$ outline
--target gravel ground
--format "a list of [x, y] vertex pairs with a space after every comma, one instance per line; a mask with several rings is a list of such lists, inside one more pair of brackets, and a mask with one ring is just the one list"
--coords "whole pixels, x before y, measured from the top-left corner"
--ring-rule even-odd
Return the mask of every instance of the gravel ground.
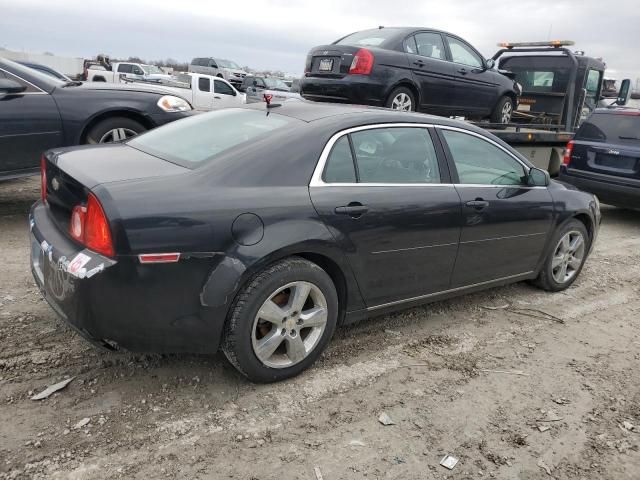
[[[576, 284], [566, 292], [551, 295], [521, 283], [382, 317], [340, 330], [315, 367], [291, 381], [263, 386], [246, 383], [222, 357], [129, 355], [98, 351], [60, 322], [40, 297], [29, 271], [27, 211], [38, 195], [38, 178], [0, 183], [0, 250], [4, 262], [0, 282], [0, 478], [50, 478], [111, 479], [115, 478], [290, 479], [374, 479], [632, 479], [640, 478], [640, 213], [605, 207], [599, 244]], [[40, 402], [29, 400], [34, 393], [71, 376], [69, 387]], [[446, 453], [460, 460], [451, 472], [438, 464]], [[383, 425], [378, 419], [384, 412], [395, 424]]]

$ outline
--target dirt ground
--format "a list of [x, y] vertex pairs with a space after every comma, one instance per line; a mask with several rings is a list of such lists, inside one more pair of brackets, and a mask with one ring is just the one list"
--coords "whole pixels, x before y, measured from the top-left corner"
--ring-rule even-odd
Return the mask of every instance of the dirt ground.
[[[418, 308], [339, 330], [324, 356], [313, 368], [291, 381], [264, 386], [247, 383], [222, 357], [120, 355], [96, 350], [61, 323], [39, 295], [29, 270], [27, 211], [38, 194], [38, 178], [0, 183], [0, 412], [0, 478], [146, 479], [157, 478], [286, 480], [383, 479], [640, 479], [640, 213], [604, 207], [604, 219], [597, 247], [576, 284], [564, 293], [548, 294], [523, 283]], [[67, 388], [42, 401], [31, 401], [30, 396], [68, 377], [75, 377]], [[438, 464], [446, 453], [460, 461], [451, 472]], [[395, 424], [384, 426], [377, 418], [385, 412]]]

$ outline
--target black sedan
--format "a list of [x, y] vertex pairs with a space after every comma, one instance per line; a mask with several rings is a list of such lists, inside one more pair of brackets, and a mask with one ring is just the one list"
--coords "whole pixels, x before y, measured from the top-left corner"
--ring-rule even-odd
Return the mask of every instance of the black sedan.
[[0, 59], [0, 179], [12, 178], [37, 173], [42, 153], [50, 148], [83, 144], [120, 141], [147, 130], [183, 117], [192, 113], [192, 108], [188, 102], [169, 91], [141, 84], [119, 85], [62, 81], [51, 76], [11, 61]]
[[262, 104], [207, 113], [167, 125], [119, 144], [48, 151], [42, 172], [43, 196], [31, 210], [32, 271], [51, 307], [87, 338], [107, 348], [140, 351], [214, 353], [220, 345], [230, 361], [251, 380], [264, 382], [288, 378], [310, 366], [328, 344], [337, 326], [366, 317], [507, 283], [530, 280], [548, 291], [564, 290], [576, 280], [596, 238], [600, 221], [599, 204], [593, 195], [563, 187], [493, 135], [468, 124], [442, 118], [386, 110], [291, 101], [279, 107]]
[[518, 100], [520, 89], [510, 73], [493, 70], [494, 61], [485, 59], [473, 46], [454, 34], [425, 28], [381, 28], [353, 33], [329, 45], [315, 47], [307, 56], [304, 78], [300, 82], [300, 94], [308, 100], [381, 106], [401, 110], [419, 111], [446, 116], [463, 116], [474, 119], [490, 118], [492, 123], [508, 123]]

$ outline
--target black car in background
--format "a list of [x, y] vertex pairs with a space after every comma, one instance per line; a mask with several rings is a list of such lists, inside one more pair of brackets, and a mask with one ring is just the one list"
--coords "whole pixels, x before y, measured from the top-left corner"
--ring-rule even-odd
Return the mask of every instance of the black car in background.
[[36, 63], [24, 61], [17, 61], [16, 63], [23, 65], [38, 71], [46, 74], [56, 79], [66, 82], [72, 81], [72, 79], [67, 76], [48, 66]]
[[574, 185], [581, 189], [595, 194], [602, 202], [625, 208], [640, 209], [640, 109], [620, 107], [610, 107], [596, 110], [582, 125], [573, 139], [567, 146], [560, 172], [560, 180]]
[[249, 379], [265, 382], [289, 378], [310, 366], [327, 346], [337, 326], [391, 311], [517, 281], [531, 280], [547, 291], [565, 290], [576, 280], [596, 238], [601, 217], [595, 196], [550, 180], [548, 173], [533, 167], [524, 157], [489, 133], [466, 122], [390, 110], [295, 101], [269, 108], [264, 103], [202, 114], [158, 128], [120, 144], [48, 151], [43, 166], [43, 199], [32, 206], [30, 222], [33, 275], [53, 309], [83, 335], [106, 348], [138, 351], [215, 353], [220, 345], [229, 360]]
[[342, 38], [332, 44], [316, 47], [307, 56], [304, 76], [300, 83], [300, 94], [308, 100], [381, 106], [394, 109], [426, 112], [446, 116], [458, 115], [474, 119], [490, 118], [493, 123], [508, 123], [517, 104], [519, 92], [518, 84], [506, 74], [493, 69], [494, 61], [485, 59], [474, 47], [459, 37], [446, 32], [422, 28], [381, 28], [357, 32]]
[[138, 84], [118, 85], [102, 83], [87, 83], [59, 80], [48, 75], [11, 61], [0, 59], [0, 179], [12, 178], [37, 173], [42, 153], [50, 148], [91, 143], [104, 143], [120, 141], [155, 127], [183, 117], [192, 113], [192, 109], [188, 102], [163, 88]]

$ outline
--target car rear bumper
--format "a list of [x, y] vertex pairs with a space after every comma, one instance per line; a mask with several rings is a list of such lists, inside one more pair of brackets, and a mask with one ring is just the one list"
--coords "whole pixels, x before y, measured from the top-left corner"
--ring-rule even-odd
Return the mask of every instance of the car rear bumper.
[[300, 85], [300, 95], [307, 100], [338, 103], [347, 103], [376, 106], [384, 106], [386, 85], [363, 75], [347, 75], [341, 79], [329, 78], [306, 77], [301, 80]]
[[595, 194], [602, 203], [608, 204], [625, 208], [640, 208], [640, 181], [637, 186], [619, 183], [621, 179], [610, 179], [608, 175], [591, 176], [587, 177], [582, 175], [578, 172], [562, 167], [559, 176], [559, 180], [573, 185], [582, 190]]
[[[49, 216], [45, 206], [39, 201], [33, 206], [30, 214], [31, 268], [35, 280], [45, 299], [56, 313], [76, 331], [95, 345], [110, 349], [121, 349], [138, 352], [176, 353], [182, 352], [201, 353], [214, 353], [218, 347], [226, 312], [224, 307], [203, 307], [200, 302], [200, 291], [211, 270], [211, 259], [195, 259], [171, 264], [141, 265], [135, 257], [125, 257], [114, 260], [78, 246], [59, 230]], [[74, 261], [82, 266], [74, 269]]]

